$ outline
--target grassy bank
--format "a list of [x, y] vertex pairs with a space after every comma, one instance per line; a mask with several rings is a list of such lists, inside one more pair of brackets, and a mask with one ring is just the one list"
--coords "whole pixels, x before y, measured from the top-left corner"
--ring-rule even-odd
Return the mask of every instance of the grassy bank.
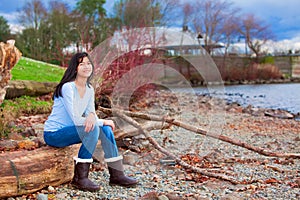
[[54, 65], [39, 61], [31, 59], [24, 57], [22, 57], [17, 64], [13, 68], [11, 74], [12, 72], [12, 80], [28, 80], [42, 82], [59, 82], [63, 74], [65, 69], [59, 66]]
[[[9, 138], [11, 133], [22, 132], [23, 128], [18, 127], [14, 125], [14, 121], [19, 117], [23, 115], [31, 115], [48, 113], [51, 111], [52, 101], [46, 100], [41, 99], [37, 97], [24, 96], [14, 99], [5, 99], [3, 103], [0, 106], [0, 138]], [[23, 57], [22, 57], [17, 64], [12, 70], [12, 80], [27, 80], [41, 82], [59, 82], [63, 74], [65, 69], [59, 66], [54, 65], [39, 61]]]

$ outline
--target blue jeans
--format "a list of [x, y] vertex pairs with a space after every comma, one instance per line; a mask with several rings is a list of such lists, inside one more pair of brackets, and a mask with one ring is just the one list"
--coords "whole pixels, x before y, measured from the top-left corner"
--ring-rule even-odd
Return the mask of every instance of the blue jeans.
[[44, 139], [47, 145], [55, 147], [64, 147], [69, 146], [75, 144], [82, 143], [82, 144], [78, 153], [78, 158], [85, 159], [91, 159], [95, 149], [99, 138], [101, 140], [101, 144], [104, 152], [104, 158], [107, 159], [111, 158], [118, 157], [118, 149], [115, 140], [113, 132], [110, 126], [106, 126], [100, 127], [96, 126], [93, 131], [88, 132], [88, 133], [84, 131], [84, 126], [69, 126], [53, 132], [51, 131], [44, 131]]

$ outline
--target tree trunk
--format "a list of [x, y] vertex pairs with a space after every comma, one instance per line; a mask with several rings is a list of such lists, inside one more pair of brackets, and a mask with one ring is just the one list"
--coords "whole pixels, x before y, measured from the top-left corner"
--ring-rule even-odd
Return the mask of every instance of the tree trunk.
[[5, 97], [6, 93], [6, 89], [8, 85], [8, 83], [11, 78], [11, 70], [15, 65], [21, 57], [22, 54], [21, 53], [14, 45], [14, 40], [8, 40], [6, 44], [2, 42], [0, 42], [0, 105], [1, 105]]
[[80, 145], [74, 145], [64, 148], [55, 148], [48, 146], [29, 151], [23, 150], [11, 152], [5, 152], [0, 154], [0, 161], [1, 165], [0, 176], [0, 198], [6, 197], [17, 196], [34, 192], [51, 185], [52, 186], [56, 186], [69, 181], [72, 179], [74, 170], [73, 158], [77, 153]]
[[31, 96], [38, 96], [48, 94], [54, 91], [58, 83], [54, 82], [40, 82], [24, 80], [19, 80], [21, 81], [10, 81], [6, 90], [6, 94], [5, 99], [9, 99], [24, 96], [22, 95]]

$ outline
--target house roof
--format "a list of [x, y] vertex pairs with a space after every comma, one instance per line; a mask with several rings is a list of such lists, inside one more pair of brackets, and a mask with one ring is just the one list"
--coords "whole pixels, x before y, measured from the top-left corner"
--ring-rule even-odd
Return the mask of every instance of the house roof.
[[[182, 31], [182, 29], [176, 28], [151, 27], [150, 27], [145, 28], [125, 29], [121, 31], [115, 32], [113, 37], [111, 39], [111, 45], [115, 46], [119, 49], [123, 51], [127, 51], [139, 49], [150, 48], [158, 48], [174, 50], [182, 48], [187, 49], [200, 49], [204, 47], [203, 40], [200, 39], [197, 34], [187, 31]], [[224, 47], [220, 44], [212, 44], [211, 47], [213, 48], [217, 48]]]

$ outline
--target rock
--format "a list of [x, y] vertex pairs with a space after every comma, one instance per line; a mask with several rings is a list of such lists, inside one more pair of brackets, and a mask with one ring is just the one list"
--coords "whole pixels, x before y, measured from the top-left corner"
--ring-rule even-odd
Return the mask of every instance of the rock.
[[30, 127], [26, 127], [24, 131], [20, 133], [22, 136], [23, 137], [37, 136], [37, 134], [36, 134], [34, 129]]
[[23, 140], [23, 138], [21, 134], [14, 132], [12, 132], [8, 135], [8, 139], [15, 140]]
[[148, 166], [149, 171], [152, 172], [156, 172], [157, 170], [157, 166], [153, 165], [149, 165], [151, 166]]
[[297, 183], [299, 188], [300, 188], [300, 178], [297, 178], [295, 182]]
[[169, 157], [164, 157], [166, 158], [160, 159], [160, 163], [163, 165], [167, 165], [174, 166], [176, 163], [177, 162], [173, 159]]
[[37, 195], [37, 200], [48, 200], [48, 195], [41, 193]]
[[299, 136], [295, 138], [294, 141], [300, 141], [300, 137]]
[[65, 193], [56, 194], [56, 199], [67, 199], [65, 198], [69, 195], [68, 194], [64, 192]]
[[169, 200], [179, 200], [183, 199], [175, 194], [169, 193], [167, 194], [166, 195]]
[[126, 152], [123, 156], [123, 163], [126, 164], [133, 166], [136, 162], [138, 159], [138, 154], [130, 151]]
[[267, 116], [283, 119], [293, 119], [294, 117], [294, 115], [286, 111], [282, 110], [268, 110], [264, 112], [265, 116]]
[[55, 192], [55, 188], [53, 186], [49, 186], [48, 189], [49, 192]]
[[141, 200], [158, 200], [158, 194], [154, 191], [152, 192], [150, 192], [144, 195], [140, 198], [138, 199]]
[[16, 142], [18, 141], [12, 140], [2, 140], [4, 141], [0, 141], [0, 149], [3, 150], [11, 150], [17, 148], [18, 143]]
[[168, 197], [164, 195], [160, 195], [158, 198], [158, 200], [169, 200], [169, 198]]

